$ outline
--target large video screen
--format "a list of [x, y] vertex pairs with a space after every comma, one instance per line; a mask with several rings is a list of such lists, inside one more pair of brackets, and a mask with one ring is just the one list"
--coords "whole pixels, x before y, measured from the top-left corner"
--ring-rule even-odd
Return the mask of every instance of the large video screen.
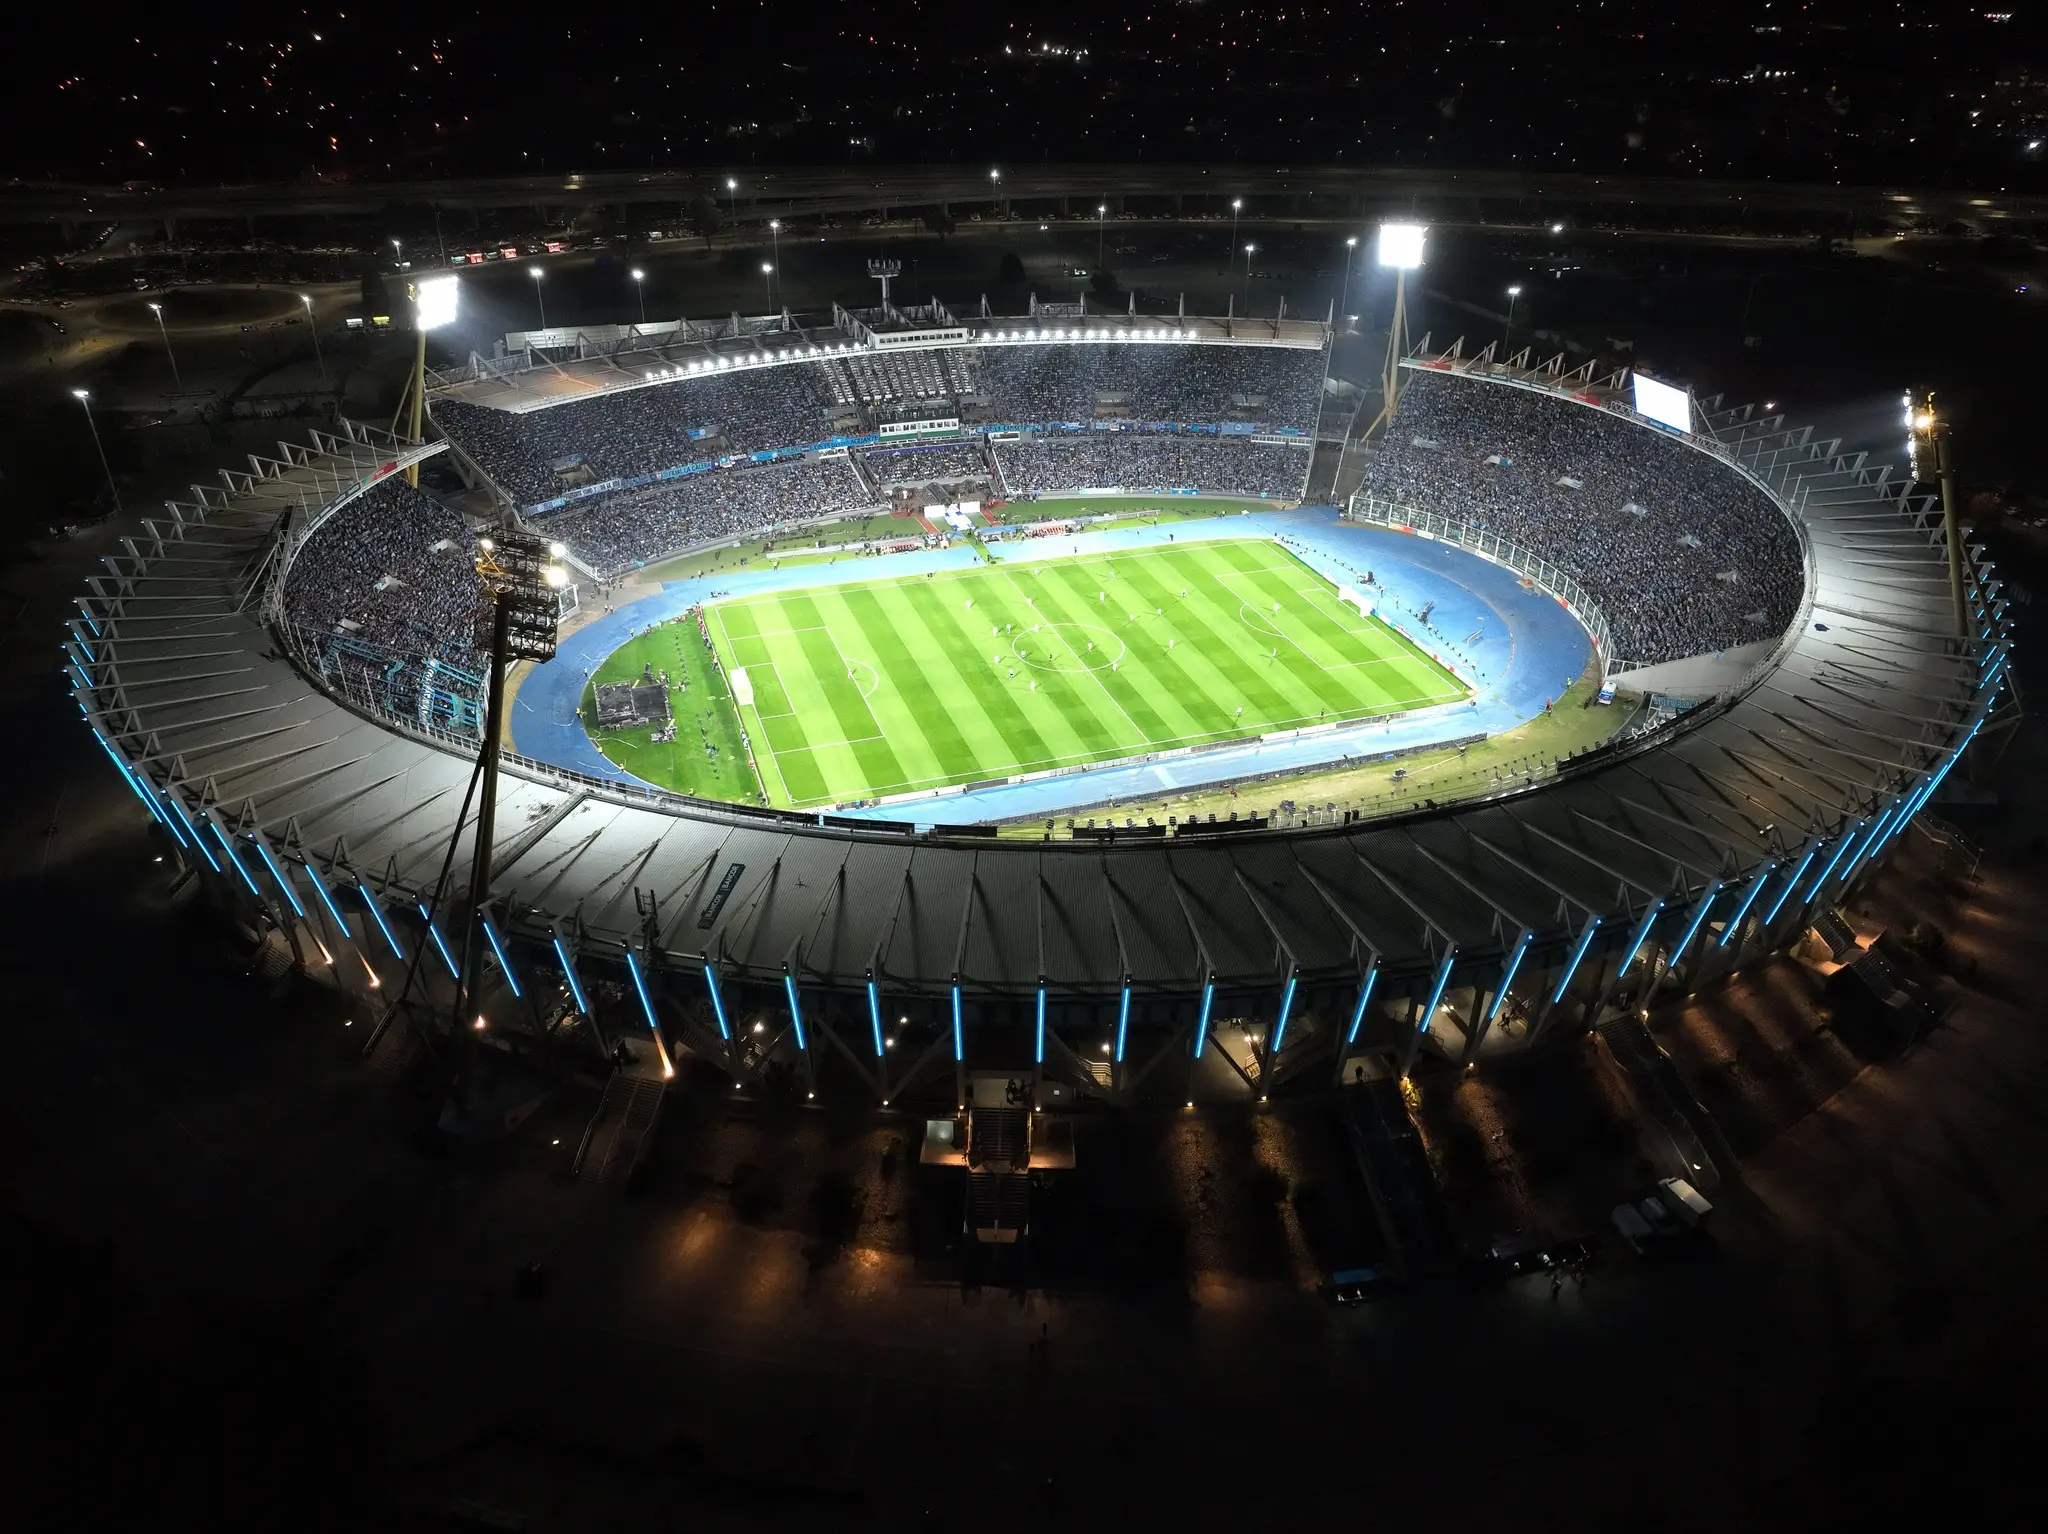
[[1692, 432], [1691, 403], [1688, 391], [1652, 379], [1640, 373], [1633, 373], [1634, 407], [1640, 416], [1683, 432]]

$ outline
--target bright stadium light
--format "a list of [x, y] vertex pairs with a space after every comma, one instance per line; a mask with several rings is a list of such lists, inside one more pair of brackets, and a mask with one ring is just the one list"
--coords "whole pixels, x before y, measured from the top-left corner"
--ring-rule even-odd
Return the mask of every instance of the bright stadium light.
[[1418, 269], [1423, 263], [1426, 227], [1418, 224], [1390, 223], [1379, 226], [1378, 262], [1381, 266], [1404, 270]]
[[630, 275], [635, 284], [639, 303], [640, 321], [643, 327], [646, 323], [646, 318], [644, 294], [644, 282], [645, 274], [644, 270], [636, 267], [631, 270]]
[[418, 328], [423, 331], [431, 331], [452, 324], [457, 318], [459, 303], [459, 283], [457, 277], [446, 275], [427, 279], [417, 284], [415, 291], [415, 317]]
[[541, 266], [536, 265], [528, 267], [528, 274], [534, 282], [539, 316], [539, 328], [543, 331], [547, 330], [542, 282], [544, 274]]

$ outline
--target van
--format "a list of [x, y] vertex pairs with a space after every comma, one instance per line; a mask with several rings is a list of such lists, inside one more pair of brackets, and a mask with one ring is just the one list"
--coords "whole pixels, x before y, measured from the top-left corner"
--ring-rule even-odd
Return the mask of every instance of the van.
[[1661, 1180], [1657, 1188], [1658, 1197], [1681, 1228], [1688, 1230], [1697, 1229], [1704, 1224], [1712, 1212], [1712, 1205], [1684, 1179], [1674, 1177]]
[[1650, 1225], [1633, 1205], [1623, 1203], [1614, 1207], [1611, 1218], [1616, 1230], [1635, 1252], [1641, 1255], [1654, 1239], [1654, 1234]]

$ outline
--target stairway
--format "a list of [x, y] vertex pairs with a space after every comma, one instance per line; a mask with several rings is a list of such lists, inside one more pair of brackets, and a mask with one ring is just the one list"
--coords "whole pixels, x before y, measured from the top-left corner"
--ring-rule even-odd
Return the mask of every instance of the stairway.
[[637, 1170], [653, 1138], [664, 1102], [666, 1083], [660, 1076], [621, 1071], [610, 1078], [571, 1168], [578, 1178], [623, 1187]]
[[1023, 1108], [974, 1108], [969, 1115], [967, 1158], [970, 1168], [987, 1168], [998, 1171], [1022, 1170], [1029, 1161], [1030, 1115]]
[[969, 1170], [965, 1228], [978, 1241], [991, 1244], [1015, 1244], [1028, 1232], [1030, 1179], [1027, 1173], [1002, 1173]]

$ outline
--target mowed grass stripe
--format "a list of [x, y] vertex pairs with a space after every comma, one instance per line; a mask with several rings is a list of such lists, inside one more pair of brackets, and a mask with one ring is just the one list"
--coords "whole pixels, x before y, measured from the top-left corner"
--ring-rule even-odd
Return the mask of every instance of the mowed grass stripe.
[[[1179, 628], [1218, 674], [1214, 692], [1222, 718], [1217, 731], [1225, 734], [1240, 729], [1250, 734], [1296, 716], [1288, 697], [1272, 683], [1269, 658], [1236, 609], [1239, 605], [1214, 578], [1215, 570], [1203, 567], [1198, 577], [1192, 569], [1186, 585], [1191, 598], [1180, 605]], [[1119, 561], [1130, 566], [1121, 574], [1132, 590], [1133, 599], [1149, 606], [1163, 606], [1170, 595], [1177, 603], [1180, 586], [1161, 583], [1145, 565]], [[1216, 598], [1218, 592], [1229, 605], [1228, 612]]]
[[[1093, 694], [1091, 701], [1120, 737], [1151, 747], [1187, 734], [1188, 715], [1177, 691], [1151, 684], [1150, 642], [1128, 632], [1128, 623], [1107, 623], [1089, 608], [1102, 605], [1085, 600], [1103, 587], [1092, 582], [1078, 591], [1073, 582], [1088, 579], [1088, 566], [1073, 571], [1051, 566], [1031, 584], [1049, 621], [1067, 626], [1069, 645], [1077, 638], [1082, 646], [1077, 664], [1087, 664], [1089, 669], [1072, 673], [1074, 686]], [[1106, 635], [1092, 656], [1085, 647], [1097, 633]], [[1109, 669], [1118, 644], [1124, 648], [1118, 671]]]
[[887, 591], [864, 586], [840, 594], [871, 653], [895, 658], [887, 674], [894, 696], [887, 709], [889, 731], [914, 736], [917, 744], [901, 753], [902, 760], [918, 763], [893, 782], [872, 784], [874, 791], [893, 792], [945, 782], [985, 748], [979, 739], [994, 736], [994, 726], [957, 701], [962, 679], [927, 663], [933, 647], [932, 637], [915, 615], [924, 591], [902, 588]]
[[1051, 588], [1048, 598], [1062, 612], [1078, 613], [1072, 621], [1097, 624], [1109, 630], [1125, 647], [1119, 670], [1095, 673], [1101, 689], [1123, 709], [1152, 746], [1181, 741], [1207, 733], [1214, 726], [1206, 722], [1215, 709], [1205, 687], [1190, 676], [1168, 648], [1166, 640], [1181, 637], [1172, 623], [1152, 626], [1127, 620], [1128, 607], [1109, 622], [1108, 603], [1095, 598], [1116, 583], [1101, 565], [1071, 569], [1050, 568], [1039, 584]]
[[1243, 572], [1238, 578], [1239, 590], [1248, 588], [1264, 597], [1263, 613], [1279, 602], [1282, 612], [1270, 617], [1287, 637], [1276, 642], [1279, 668], [1291, 681], [1290, 694], [1301, 700], [1296, 713], [1303, 715], [1364, 711], [1379, 694], [1369, 667], [1352, 665], [1337, 673], [1327, 667], [1341, 659], [1363, 658], [1345, 652], [1373, 642], [1364, 635], [1347, 647], [1331, 632], [1336, 626], [1299, 600], [1292, 579], [1283, 571], [1259, 570]]
[[[1023, 675], [1039, 681], [1041, 690], [1048, 692], [1075, 734], [1074, 756], [1094, 756], [1138, 749], [1160, 738], [1143, 700], [1124, 699], [1108, 689], [1092, 670], [1057, 670], [1031, 665]], [[1019, 640], [1046, 659], [1068, 645], [1068, 636], [1060, 635], [1057, 642], [1042, 627], [1070, 622], [1065, 605], [1059, 601], [1057, 589], [1027, 569], [1009, 574], [1008, 581], [1020, 604], [1028, 597], [1029, 622], [1020, 626]], [[1028, 633], [1033, 626], [1042, 628], [1039, 634]]]
[[[750, 668], [747, 679], [756, 686], [754, 707], [739, 706], [772, 800], [779, 795], [789, 803], [802, 803], [823, 793], [823, 771], [812, 762], [803, 721], [781, 684], [773, 641], [761, 632], [760, 615], [750, 603], [730, 612], [714, 609], [714, 640], [724, 636], [726, 665], [765, 664], [769, 669], [758, 676]], [[734, 636], [730, 622], [737, 617], [744, 630], [743, 636]], [[763, 718], [761, 703], [767, 702], [771, 717]], [[770, 612], [779, 613], [779, 603], [770, 599]]]
[[[1006, 579], [993, 578], [974, 583], [975, 607], [966, 608], [957, 583], [951, 591], [942, 586], [917, 608], [918, 619], [927, 625], [935, 650], [955, 659], [954, 670], [992, 722], [1004, 749], [978, 753], [960, 776], [991, 777], [1086, 757], [1102, 748], [1049, 693], [1033, 694], [1028, 683], [1046, 676], [1013, 657], [1018, 636], [1031, 625], [1031, 612]], [[991, 636], [979, 633], [982, 626], [1013, 626], [1013, 631]], [[1002, 662], [988, 663], [980, 657], [1001, 653]], [[1013, 663], [1019, 675], [1009, 677]]]
[[894, 782], [905, 780], [904, 768], [861, 692], [858, 679], [847, 675], [848, 663], [842, 647], [838, 645], [819, 601], [813, 594], [800, 593], [785, 602], [785, 610], [796, 620], [790, 640], [800, 647], [816, 684], [814, 706], [829, 715], [835, 728], [828, 739], [821, 728], [812, 732], [823, 744], [819, 753], [833, 759], [820, 767], [829, 783], [837, 784], [850, 776], [866, 782]]
[[[760, 655], [759, 708], [792, 710], [777, 720], [750, 719], [771, 795], [805, 807], [1128, 756], [1145, 749], [1240, 738], [1316, 722], [1377, 714], [1464, 694], [1456, 681], [1378, 619], [1348, 620], [1325, 581], [1280, 547], [1255, 541], [1207, 541], [1085, 560], [1050, 559], [948, 575], [827, 587], [733, 602], [713, 626], [729, 665]], [[870, 698], [846, 673], [849, 665], [874, 667], [877, 689]], [[1084, 664], [1090, 634], [1105, 644], [1101, 670]], [[1118, 671], [1106, 669], [1119, 641], [1124, 648]]]

